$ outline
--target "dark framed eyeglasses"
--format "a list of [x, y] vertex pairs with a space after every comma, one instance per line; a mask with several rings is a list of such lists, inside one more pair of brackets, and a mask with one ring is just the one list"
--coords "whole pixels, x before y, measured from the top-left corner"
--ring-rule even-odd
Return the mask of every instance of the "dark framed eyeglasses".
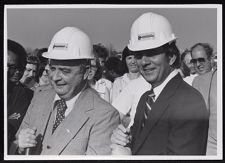
[[21, 71], [22, 73], [23, 69], [22, 67], [19, 67], [15, 65], [7, 65], [8, 69], [13, 71], [17, 71], [17, 69], [20, 73]]
[[197, 62], [201, 63], [205, 63], [206, 59], [204, 58], [197, 58], [195, 59], [191, 59], [191, 61], [190, 62], [194, 64], [198, 63]]

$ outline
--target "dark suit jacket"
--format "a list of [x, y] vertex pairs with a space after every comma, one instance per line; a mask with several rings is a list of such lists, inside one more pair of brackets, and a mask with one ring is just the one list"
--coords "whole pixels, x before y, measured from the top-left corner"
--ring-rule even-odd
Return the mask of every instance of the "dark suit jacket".
[[[119, 122], [119, 115], [118, 111], [100, 97], [96, 91], [91, 88], [87, 87], [84, 91], [82, 91], [74, 105], [74, 107], [69, 114], [61, 123], [52, 135], [52, 129], [54, 124], [56, 109], [53, 110], [53, 102], [55, 95], [54, 89], [49, 88], [37, 90], [35, 93], [30, 105], [18, 132], [24, 128], [28, 128], [36, 127], [37, 129], [36, 134], [37, 146], [31, 150], [31, 154], [42, 155], [82, 155], [86, 154], [91, 155], [91, 154], [96, 155], [111, 154], [111, 150], [110, 145], [111, 143], [110, 138], [113, 130], [118, 126]], [[13, 150], [12, 153], [16, 153]]]
[[20, 84], [17, 85], [9, 81], [8, 83], [7, 96], [7, 106], [8, 124], [8, 143], [10, 143], [14, 138], [15, 140], [15, 135], [25, 115], [29, 105], [33, 96], [33, 91], [28, 88], [27, 88]]
[[204, 100], [200, 93], [196, 90], [183, 81], [180, 75], [178, 74], [168, 82], [153, 105], [150, 115], [146, 124], [140, 133], [140, 128], [143, 118], [143, 112], [146, 106], [145, 101], [147, 93], [143, 94], [140, 100], [138, 105], [137, 110], [135, 117], [134, 124], [131, 130], [131, 133], [133, 137], [131, 144], [132, 154], [137, 155], [204, 155], [206, 151], [206, 147], [208, 127], [208, 117], [209, 117]]

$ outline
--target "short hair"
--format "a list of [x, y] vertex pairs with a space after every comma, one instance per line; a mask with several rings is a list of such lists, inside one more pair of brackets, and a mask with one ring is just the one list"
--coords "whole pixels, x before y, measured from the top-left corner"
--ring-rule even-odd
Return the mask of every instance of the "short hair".
[[189, 53], [191, 53], [191, 51], [187, 49], [181, 54], [181, 61], [184, 61], [185, 56]]
[[23, 46], [17, 42], [16, 42], [12, 40], [8, 39], [7, 42], [8, 50], [12, 51], [12, 52], [16, 54], [14, 55], [17, 55], [19, 64], [19, 68], [20, 67], [24, 69], [26, 65], [26, 58], [27, 54]]
[[166, 49], [166, 54], [167, 56], [171, 56], [171, 58], [174, 54], [176, 57], [175, 62], [173, 63], [171, 67], [175, 68], [179, 68], [181, 64], [180, 61], [180, 52], [176, 45], [176, 41], [172, 41], [174, 42], [168, 43], [168, 45]]
[[34, 64], [38, 66], [39, 66], [40, 62], [37, 56], [32, 55], [28, 55], [30, 56], [27, 56], [27, 64]]
[[213, 49], [210, 44], [206, 43], [198, 43], [194, 45], [191, 47], [191, 55], [193, 50], [193, 49], [197, 47], [198, 46], [204, 47], [202, 48], [204, 49], [206, 54], [208, 58], [211, 58], [213, 55]]

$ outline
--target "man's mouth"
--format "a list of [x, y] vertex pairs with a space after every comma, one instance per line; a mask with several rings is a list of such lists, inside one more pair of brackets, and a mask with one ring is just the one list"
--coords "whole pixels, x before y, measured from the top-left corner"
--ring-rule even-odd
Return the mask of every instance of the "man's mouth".
[[156, 69], [154, 68], [145, 68], [142, 70], [146, 73], [151, 73]]

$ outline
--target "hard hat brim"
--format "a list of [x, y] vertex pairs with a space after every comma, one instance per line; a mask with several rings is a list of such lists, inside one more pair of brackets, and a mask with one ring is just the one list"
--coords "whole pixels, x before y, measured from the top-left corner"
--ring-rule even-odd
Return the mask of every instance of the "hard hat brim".
[[129, 43], [127, 46], [129, 50], [134, 51], [141, 51], [153, 49], [158, 48], [166, 44], [177, 40], [178, 38], [176, 37], [174, 37], [170, 39], [165, 41], [164, 43], [158, 44], [151, 44], [149, 41], [143, 42], [139, 44], [133, 44]]

